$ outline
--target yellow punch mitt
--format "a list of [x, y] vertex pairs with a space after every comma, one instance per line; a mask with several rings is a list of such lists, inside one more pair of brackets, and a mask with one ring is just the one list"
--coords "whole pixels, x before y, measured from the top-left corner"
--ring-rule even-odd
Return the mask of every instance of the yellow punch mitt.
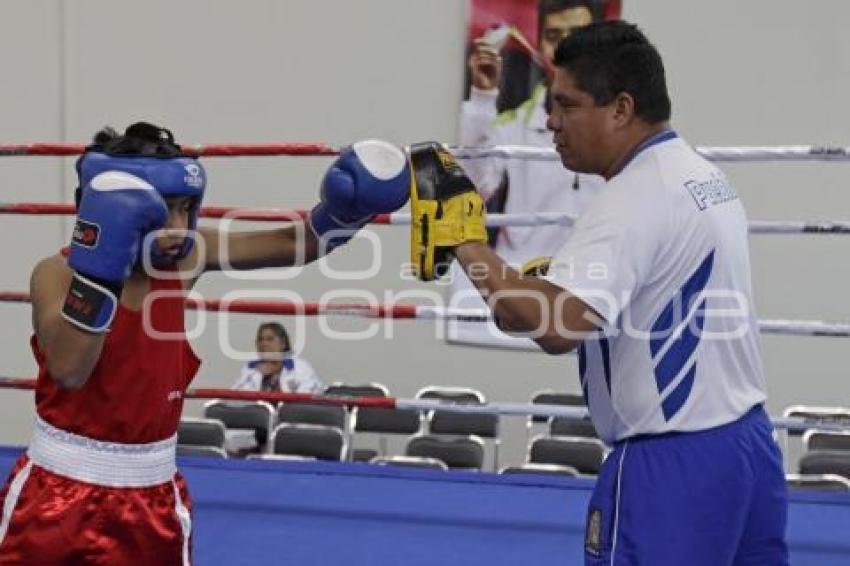
[[412, 175], [411, 184], [411, 261], [415, 275], [421, 280], [428, 281], [439, 278], [447, 273], [455, 246], [468, 242], [486, 242], [485, 209], [483, 200], [468, 177], [444, 145], [433, 141], [410, 145], [409, 154]]

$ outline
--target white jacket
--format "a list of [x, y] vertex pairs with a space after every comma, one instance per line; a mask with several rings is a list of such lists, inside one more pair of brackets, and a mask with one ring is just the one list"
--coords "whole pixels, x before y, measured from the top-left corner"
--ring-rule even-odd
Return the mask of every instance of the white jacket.
[[[279, 378], [281, 392], [320, 394], [325, 388], [314, 369], [307, 361], [302, 358], [294, 356], [283, 360], [283, 366]], [[232, 388], [239, 390], [259, 391], [264, 377], [256, 368], [258, 361], [246, 363], [242, 369], [241, 374]]]

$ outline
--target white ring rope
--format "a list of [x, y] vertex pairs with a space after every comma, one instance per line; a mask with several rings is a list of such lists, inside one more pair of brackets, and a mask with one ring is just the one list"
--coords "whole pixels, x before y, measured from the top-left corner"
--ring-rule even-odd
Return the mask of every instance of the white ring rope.
[[[438, 321], [455, 321], [481, 323], [493, 321], [492, 313], [487, 309], [431, 306], [408, 303], [375, 304], [361, 303], [354, 304], [314, 303], [304, 303], [281, 301], [264, 301], [245, 299], [224, 300], [208, 299], [199, 299], [188, 297], [187, 308], [206, 311], [305, 316], [344, 316], [375, 319], [420, 319]], [[809, 320], [761, 320], [757, 323], [762, 332], [772, 334], [825, 337], [850, 337], [850, 323], [833, 323]], [[27, 303], [31, 301], [29, 294], [21, 292], [0, 292], [0, 302]]]
[[[533, 416], [570, 419], [575, 420], [589, 419], [589, 414], [586, 407], [496, 402], [492, 402], [482, 405], [452, 403], [444, 401], [413, 399], [396, 399], [395, 408], [423, 411], [439, 410], [456, 413], [469, 414]], [[772, 425], [778, 429], [799, 432], [812, 429], [822, 431], [846, 432], [850, 431], [850, 425], [832, 422], [825, 419], [782, 418], [771, 418]]]
[[833, 337], [850, 337], [850, 324], [846, 323], [831, 323], [819, 321], [793, 320], [760, 320], [759, 323], [760, 330], [765, 333], [783, 335]]
[[[845, 235], [850, 234], [850, 221], [839, 220], [831, 221], [808, 221], [786, 220], [775, 221], [755, 220], [749, 222], [749, 234], [807, 234], [830, 235]], [[488, 213], [486, 219], [486, 227], [499, 227], [555, 225], [571, 226], [577, 220], [575, 216], [557, 212], [540, 212], [536, 213]], [[411, 224], [411, 215], [407, 213], [391, 213], [387, 224], [403, 226]]]
[[[760, 331], [769, 334], [827, 337], [850, 337], [850, 323], [833, 323], [810, 320], [766, 320], [758, 320]], [[435, 320], [450, 320], [466, 322], [488, 322], [494, 320], [489, 310], [479, 309], [424, 306], [416, 306], [416, 318]], [[362, 316], [362, 312], [353, 314]]]
[[[850, 161], [850, 147], [810, 146], [798, 145], [796, 146], [743, 146], [715, 147], [699, 146], [694, 148], [699, 154], [711, 161], [736, 162], [780, 161]], [[538, 161], [559, 161], [560, 158], [554, 148], [545, 148], [515, 145], [502, 145], [486, 147], [460, 146], [452, 147], [452, 153], [459, 159], [478, 159], [490, 157]]]
[[[530, 212], [526, 213], [487, 213], [486, 218], [486, 227], [559, 225], [570, 226], [576, 221], [576, 217], [565, 213], [555, 212]], [[389, 225], [409, 225], [411, 222], [411, 213], [393, 213], [389, 215]]]

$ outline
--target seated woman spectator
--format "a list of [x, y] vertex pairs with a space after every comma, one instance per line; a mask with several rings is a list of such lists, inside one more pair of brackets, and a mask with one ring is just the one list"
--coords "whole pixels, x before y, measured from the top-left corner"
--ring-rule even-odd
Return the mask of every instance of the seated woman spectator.
[[277, 322], [264, 322], [258, 328], [256, 340], [257, 360], [246, 363], [239, 378], [233, 386], [234, 389], [260, 391], [309, 393], [316, 394], [323, 392], [323, 385], [312, 366], [305, 359], [295, 356], [292, 352], [289, 337], [284, 327]]

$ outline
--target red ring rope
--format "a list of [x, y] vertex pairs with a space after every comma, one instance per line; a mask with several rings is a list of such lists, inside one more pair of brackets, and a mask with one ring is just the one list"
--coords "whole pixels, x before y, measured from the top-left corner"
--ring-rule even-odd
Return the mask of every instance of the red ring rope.
[[[269, 144], [210, 144], [191, 146], [181, 146], [187, 155], [202, 157], [268, 156], [330, 156], [339, 154], [339, 149], [320, 143], [271, 143]], [[86, 145], [73, 143], [35, 143], [31, 144], [0, 144], [0, 156], [68, 156], [79, 155], [84, 152]]]
[[[223, 300], [217, 299], [199, 300], [187, 296], [186, 303], [186, 308], [193, 310], [217, 311], [258, 314], [299, 315], [312, 316], [331, 313], [342, 314], [353, 314], [369, 318], [417, 319], [417, 306], [411, 304], [379, 305], [344, 303], [299, 303], [283, 301], [266, 301], [246, 299]], [[31, 299], [29, 293], [21, 292], [0, 292], [0, 302], [30, 303]]]
[[[474, 405], [427, 399], [400, 399], [392, 397], [371, 397], [325, 396], [299, 393], [247, 391], [215, 388], [187, 389], [183, 398], [194, 399], [220, 399], [242, 401], [254, 401], [303, 403], [357, 407], [395, 408], [422, 411], [439, 410], [462, 413], [491, 414], [528, 416], [561, 417], [576, 419], [584, 419], [588, 417], [586, 408], [580, 407], [538, 404], [500, 403], [490, 403], [483, 405]], [[772, 418], [775, 428], [801, 432], [809, 429], [830, 430], [847, 433], [848, 425], [842, 422], [834, 422], [829, 419], [791, 418]], [[0, 378], [0, 389], [34, 390], [36, 383], [34, 379]]]

